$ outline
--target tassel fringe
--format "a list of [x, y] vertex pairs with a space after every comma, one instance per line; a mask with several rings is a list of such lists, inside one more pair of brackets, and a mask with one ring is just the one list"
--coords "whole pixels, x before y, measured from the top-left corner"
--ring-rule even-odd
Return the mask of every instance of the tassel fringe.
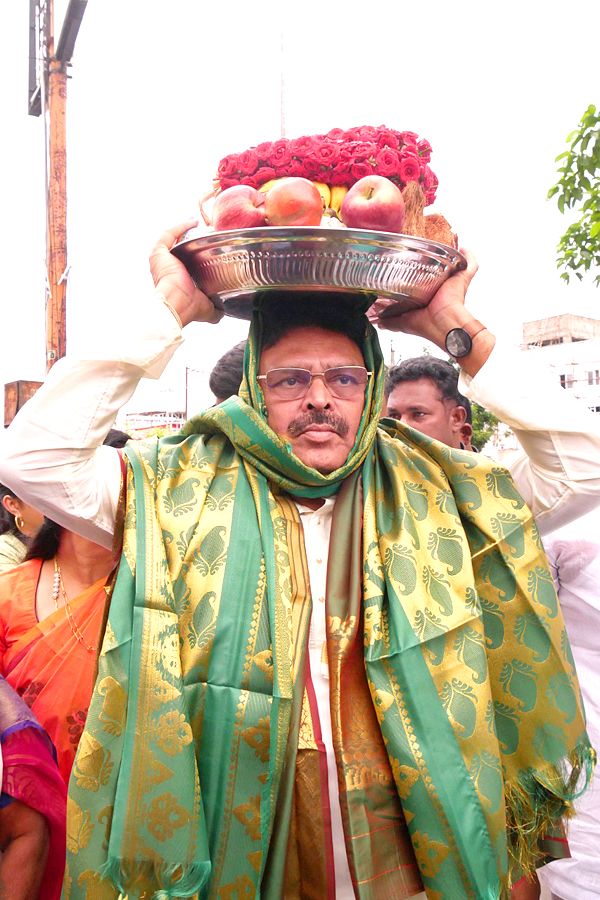
[[521, 873], [514, 879], [509, 875], [506, 895], [501, 892], [501, 900], [509, 896], [510, 886], [524, 875], [531, 877], [537, 868], [549, 860], [543, 847], [545, 837], [563, 821], [570, 819], [574, 814], [573, 801], [583, 793], [590, 781], [596, 761], [596, 753], [587, 740], [577, 746], [569, 756], [559, 764], [546, 770], [531, 770], [521, 774], [517, 783], [506, 783], [505, 788], [507, 819], [507, 833], [510, 874]]
[[121, 859], [112, 857], [102, 867], [99, 874], [113, 883], [122, 897], [133, 900], [142, 894], [152, 900], [195, 900], [208, 882], [211, 871], [210, 861], [194, 862], [184, 866], [177, 864], [168, 864], [164, 862], [158, 867], [150, 860], [127, 862]]

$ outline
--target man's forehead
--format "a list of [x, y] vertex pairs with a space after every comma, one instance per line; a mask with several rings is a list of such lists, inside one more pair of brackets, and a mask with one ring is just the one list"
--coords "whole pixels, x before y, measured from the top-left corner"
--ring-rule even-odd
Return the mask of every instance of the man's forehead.
[[300, 366], [304, 362], [309, 363], [317, 356], [326, 356], [335, 362], [362, 365], [364, 361], [362, 352], [353, 339], [346, 334], [328, 329], [316, 325], [292, 327], [271, 346], [262, 350], [261, 361], [265, 360], [282, 359], [292, 365]]
[[423, 401], [445, 403], [446, 401], [441, 390], [434, 379], [425, 376], [420, 378], [402, 381], [396, 384], [393, 388], [390, 394], [390, 401], [393, 397], [396, 402], [403, 398], [410, 398], [410, 400], [419, 399]]

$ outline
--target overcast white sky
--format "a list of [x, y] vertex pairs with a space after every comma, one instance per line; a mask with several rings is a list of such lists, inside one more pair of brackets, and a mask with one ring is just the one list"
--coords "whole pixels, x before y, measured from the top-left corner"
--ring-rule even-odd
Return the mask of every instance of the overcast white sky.
[[[589, 103], [599, 103], [597, 42], [600, 31], [600, 5], [576, 0], [567, 5], [536, 2], [372, 3], [355, 8], [346, 3], [210, 4], [196, 0], [89, 0], [77, 44], [68, 92], [68, 233], [69, 249], [68, 352], [75, 352], [99, 319], [118, 327], [123, 304], [142, 301], [151, 288], [147, 259], [154, 240], [163, 228], [197, 212], [197, 199], [208, 187], [221, 156], [279, 136], [280, 28], [285, 32], [286, 117], [288, 137], [369, 123], [416, 131], [433, 144], [432, 167], [441, 181], [434, 210], [447, 216], [463, 245], [473, 248], [481, 267], [468, 296], [473, 313], [504, 339], [518, 344], [523, 321], [569, 311], [600, 318], [600, 290], [588, 283], [563, 285], [555, 267], [555, 244], [568, 223], [545, 194], [556, 179], [556, 158]], [[2, 269], [0, 382], [44, 378], [44, 287], [43, 122], [27, 115], [28, 2], [12, 0], [0, 12], [4, 48], [0, 60], [3, 118], [0, 230]], [[185, 346], [168, 369], [159, 398], [163, 406], [182, 409], [186, 367], [209, 370], [221, 353], [244, 336], [247, 326], [233, 319], [217, 327], [190, 326]], [[394, 337], [395, 350], [405, 355], [420, 352], [421, 344]], [[148, 394], [140, 395], [139, 406], [146, 405]]]

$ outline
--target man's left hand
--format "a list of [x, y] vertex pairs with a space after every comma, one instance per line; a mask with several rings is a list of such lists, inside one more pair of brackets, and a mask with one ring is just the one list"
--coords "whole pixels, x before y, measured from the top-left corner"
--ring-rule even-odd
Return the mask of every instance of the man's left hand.
[[[378, 301], [373, 306], [373, 312], [380, 314], [375, 324], [383, 329], [417, 335], [431, 341], [444, 351], [446, 335], [451, 329], [461, 327], [475, 321], [473, 315], [465, 308], [465, 299], [468, 288], [478, 269], [478, 264], [472, 252], [463, 247], [461, 251], [467, 259], [467, 268], [457, 272], [445, 281], [426, 307], [396, 316], [386, 315], [384, 307], [378, 309]], [[495, 343], [495, 337], [486, 329], [476, 337], [473, 349], [468, 357], [460, 358], [459, 363], [469, 374], [474, 375], [481, 367], [491, 352]], [[375, 317], [370, 315], [371, 321]]]

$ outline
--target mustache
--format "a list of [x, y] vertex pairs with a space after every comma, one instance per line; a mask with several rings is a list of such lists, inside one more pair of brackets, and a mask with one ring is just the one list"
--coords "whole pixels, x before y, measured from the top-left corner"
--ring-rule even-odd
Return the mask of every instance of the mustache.
[[349, 430], [349, 426], [346, 420], [341, 416], [326, 410], [314, 410], [291, 421], [287, 430], [292, 437], [296, 437], [303, 433], [307, 428], [314, 424], [319, 425], [329, 425], [337, 434], [343, 438], [347, 436]]

